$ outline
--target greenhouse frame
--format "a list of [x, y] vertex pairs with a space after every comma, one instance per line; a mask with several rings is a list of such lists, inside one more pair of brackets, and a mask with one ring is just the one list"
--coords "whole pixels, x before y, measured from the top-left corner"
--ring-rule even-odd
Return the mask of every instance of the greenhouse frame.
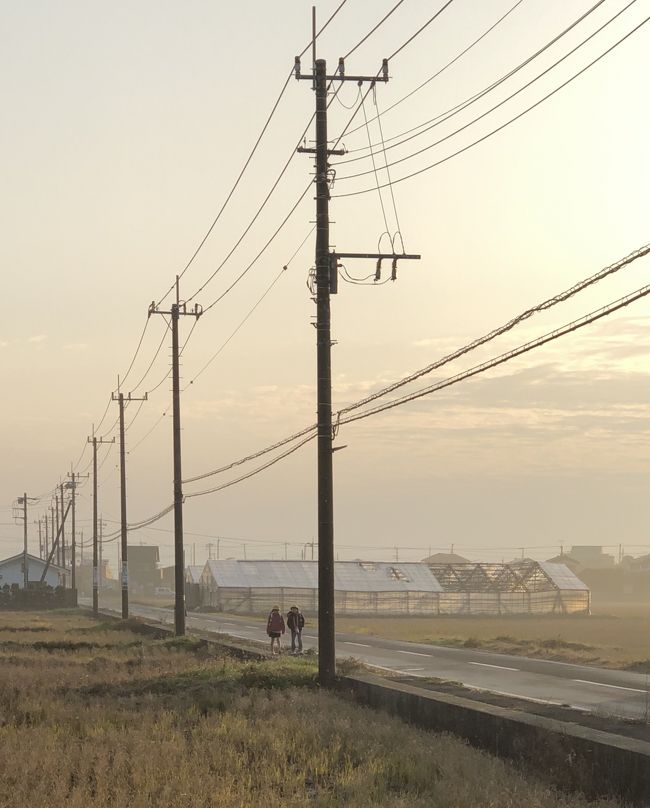
[[[590, 590], [565, 564], [525, 560], [508, 564], [482, 563], [442, 564], [354, 561], [335, 562], [335, 594], [336, 612], [340, 615], [462, 615], [567, 614], [590, 613]], [[304, 613], [315, 614], [318, 608], [318, 565], [316, 561], [208, 560], [200, 577], [200, 602], [203, 607], [225, 612], [264, 613], [277, 605], [283, 613], [296, 604]]]

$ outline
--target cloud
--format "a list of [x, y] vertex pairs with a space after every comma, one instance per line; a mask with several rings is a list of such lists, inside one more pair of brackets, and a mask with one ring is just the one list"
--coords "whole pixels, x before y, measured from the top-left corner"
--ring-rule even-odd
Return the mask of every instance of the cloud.
[[27, 340], [28, 343], [37, 344], [42, 342], [46, 340], [47, 339], [47, 335], [43, 334], [38, 334], [40, 335], [34, 335], [29, 337]]
[[6, 341], [0, 341], [0, 348], [4, 348], [8, 346], [10, 342]]
[[88, 347], [87, 343], [80, 342], [78, 343], [72, 343], [64, 345], [64, 350], [81, 352], [87, 350]]

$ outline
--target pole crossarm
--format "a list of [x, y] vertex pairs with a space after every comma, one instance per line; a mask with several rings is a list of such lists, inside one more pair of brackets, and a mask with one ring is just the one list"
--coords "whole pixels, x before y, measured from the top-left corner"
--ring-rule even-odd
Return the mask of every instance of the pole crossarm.
[[[345, 63], [343, 58], [339, 58], [337, 72], [333, 75], [323, 75], [319, 76], [322, 80], [331, 82], [336, 81], [352, 81], [361, 84], [366, 83], [385, 82], [389, 82], [388, 67], [388, 60], [383, 58], [381, 70], [375, 76], [349, 75], [345, 75]], [[315, 72], [301, 73], [301, 58], [296, 56], [294, 62], [294, 75], [297, 80], [304, 80], [315, 81]]]
[[384, 253], [362, 253], [330, 252], [331, 256], [337, 259], [341, 258], [350, 259], [367, 259], [390, 260], [420, 260], [422, 255], [416, 254]]

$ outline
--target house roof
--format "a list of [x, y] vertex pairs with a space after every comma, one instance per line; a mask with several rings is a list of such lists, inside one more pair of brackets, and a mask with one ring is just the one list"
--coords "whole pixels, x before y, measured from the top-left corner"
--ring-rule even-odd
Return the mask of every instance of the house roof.
[[[267, 588], [314, 589], [318, 587], [318, 561], [263, 561], [209, 560], [204, 568], [220, 588]], [[350, 561], [334, 563], [335, 591], [376, 592], [398, 592], [402, 591], [441, 592], [442, 588], [427, 566], [416, 562], [398, 563]]]
[[186, 579], [193, 583], [199, 583], [204, 567], [197, 565], [189, 565], [186, 569]]
[[455, 553], [449, 553], [439, 552], [427, 557], [422, 560], [422, 563], [429, 564], [448, 564], [469, 563], [469, 560]]

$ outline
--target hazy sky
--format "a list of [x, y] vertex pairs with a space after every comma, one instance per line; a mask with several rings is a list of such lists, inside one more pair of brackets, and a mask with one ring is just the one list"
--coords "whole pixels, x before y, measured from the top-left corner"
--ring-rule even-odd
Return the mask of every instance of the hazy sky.
[[[33, 0], [27, 3], [1, 2], [0, 92], [3, 100], [0, 132], [3, 295], [0, 341], [3, 374], [0, 556], [21, 549], [21, 529], [12, 524], [10, 504], [17, 495], [47, 493], [77, 460], [135, 350], [148, 310], [187, 263], [231, 187], [298, 53], [309, 41], [311, 3], [115, 2]], [[636, 553], [649, 544], [647, 487], [650, 462], [650, 305], [646, 299], [604, 321], [461, 385], [341, 430], [335, 462], [335, 533], [339, 557], [413, 558], [452, 544], [472, 557], [509, 558], [522, 546], [545, 558], [565, 543], [623, 544]], [[343, 405], [441, 356], [648, 242], [649, 112], [647, 101], [650, 22], [555, 96], [478, 146], [393, 188], [405, 247], [424, 260], [400, 265], [398, 281], [377, 287], [342, 284], [333, 305], [334, 406]], [[305, 284], [313, 259], [313, 236], [238, 334], [183, 396], [184, 477], [218, 467], [308, 425], [315, 420], [315, 309]], [[249, 482], [185, 504], [186, 546], [202, 561], [208, 536], [222, 536], [221, 554], [265, 557], [296, 557], [316, 533], [316, 450], [312, 444]], [[408, 100], [381, 116], [384, 138], [394, 137], [448, 110], [486, 87], [538, 50], [594, 4], [583, 0], [525, 0], [474, 48]], [[219, 223], [182, 282], [182, 297], [192, 296], [230, 251], [285, 163], [313, 111], [311, 84], [291, 81], [257, 156]], [[389, 107], [449, 62], [515, 4], [513, 0], [457, 0], [390, 64], [391, 80], [366, 101], [368, 118]], [[263, 257], [229, 295], [199, 321], [183, 357], [183, 377], [191, 380], [235, 328], [309, 232], [314, 215], [311, 191]], [[391, 169], [394, 180], [448, 156], [515, 116], [580, 70], [650, 15], [650, 0], [637, 0], [595, 38], [527, 89], [474, 125]], [[128, 433], [129, 522], [143, 519], [171, 503], [171, 418], [167, 417], [136, 447], [171, 404], [168, 381], [151, 394]], [[335, 197], [373, 186], [373, 177], [344, 178], [372, 167], [365, 151], [366, 159], [338, 166], [331, 208], [332, 244], [342, 251], [375, 251], [384, 227], [377, 193]], [[440, 372], [440, 379], [554, 328], [648, 283], [649, 257]], [[398, 159], [447, 136], [526, 84], [627, 5], [623, 0], [605, 0], [584, 21], [509, 81], [448, 121], [387, 154]], [[195, 300], [207, 307], [250, 262], [290, 209], [310, 178], [311, 160], [298, 154], [245, 241]], [[406, 0], [395, 14], [348, 59], [347, 72], [372, 74], [443, 3]], [[319, 54], [333, 67], [395, 3], [349, 0], [319, 41]], [[159, 383], [169, 367], [168, 339], [139, 387], [167, 326], [154, 316], [124, 390], [140, 394]], [[107, 520], [119, 519], [118, 452], [114, 447], [101, 467], [99, 507]], [[160, 543], [163, 562], [172, 561], [171, 517], [131, 535], [130, 542]], [[346, 126], [359, 91], [348, 83], [329, 108], [332, 137]], [[91, 485], [80, 490], [79, 522], [90, 537]], [[368, 145], [363, 127], [342, 140], [350, 151]], [[346, 266], [354, 276], [367, 276], [375, 267], [358, 262]], [[100, 431], [106, 436], [118, 413], [114, 403]], [[186, 493], [229, 479], [227, 475], [186, 487]], [[339, 3], [318, 2], [321, 23]], [[36, 519], [50, 503], [47, 495], [29, 517]], [[385, 196], [391, 231], [396, 229], [390, 198]]]

